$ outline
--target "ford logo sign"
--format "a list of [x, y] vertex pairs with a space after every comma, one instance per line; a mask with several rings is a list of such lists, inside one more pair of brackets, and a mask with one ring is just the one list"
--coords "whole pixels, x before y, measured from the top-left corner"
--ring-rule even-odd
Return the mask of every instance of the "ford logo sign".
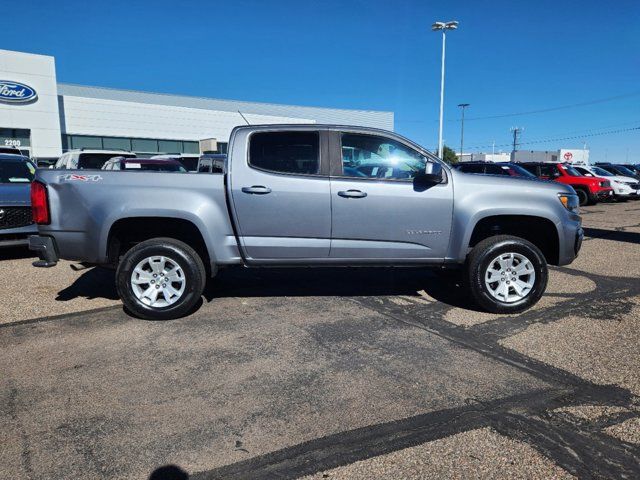
[[0, 102], [13, 103], [27, 103], [35, 101], [37, 98], [37, 94], [35, 90], [27, 85], [17, 82], [4, 80], [0, 80]]

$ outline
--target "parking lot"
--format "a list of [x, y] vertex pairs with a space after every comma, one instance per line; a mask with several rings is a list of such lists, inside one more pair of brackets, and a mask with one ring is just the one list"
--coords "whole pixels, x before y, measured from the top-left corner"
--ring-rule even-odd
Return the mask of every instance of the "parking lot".
[[640, 201], [621, 204], [600, 204], [582, 209], [586, 238], [579, 258], [568, 267], [552, 268], [547, 293], [533, 309], [513, 317], [476, 312], [455, 282], [418, 269], [375, 269], [225, 270], [207, 287], [203, 304], [193, 315], [176, 321], [152, 322], [127, 317], [117, 299], [111, 270], [95, 269], [73, 272], [64, 261], [48, 270], [31, 268], [32, 257], [20, 250], [1, 252], [0, 272], [4, 292], [0, 312], [0, 361], [3, 373], [0, 379], [0, 462], [3, 478], [178, 478], [383, 478], [468, 478], [472, 477], [559, 478], [584, 477], [639, 478], [640, 470]]

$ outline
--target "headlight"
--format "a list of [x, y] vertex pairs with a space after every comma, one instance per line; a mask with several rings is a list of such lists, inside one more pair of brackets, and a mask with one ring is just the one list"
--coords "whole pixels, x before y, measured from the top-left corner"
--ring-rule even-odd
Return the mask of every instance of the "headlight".
[[558, 198], [565, 208], [570, 211], [577, 214], [579, 213], [579, 200], [577, 195], [571, 194], [562, 193], [558, 194]]

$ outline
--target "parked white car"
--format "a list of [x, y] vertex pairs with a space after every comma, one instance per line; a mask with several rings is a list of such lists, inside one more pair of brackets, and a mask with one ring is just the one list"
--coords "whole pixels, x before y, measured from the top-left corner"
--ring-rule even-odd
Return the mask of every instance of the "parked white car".
[[51, 168], [60, 169], [101, 169], [104, 164], [111, 158], [118, 156], [129, 158], [135, 158], [136, 154], [131, 152], [120, 150], [81, 149], [69, 151], [63, 154]]
[[615, 199], [625, 201], [631, 198], [640, 198], [640, 184], [636, 178], [616, 175], [601, 167], [595, 166], [580, 166], [574, 165], [574, 168], [584, 175], [587, 176], [591, 176], [604, 177], [611, 182], [611, 186], [614, 191]]

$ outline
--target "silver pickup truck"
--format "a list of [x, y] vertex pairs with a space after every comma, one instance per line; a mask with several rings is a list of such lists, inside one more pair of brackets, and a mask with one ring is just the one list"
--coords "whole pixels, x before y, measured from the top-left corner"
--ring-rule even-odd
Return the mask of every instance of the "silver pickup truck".
[[60, 258], [98, 265], [115, 266], [118, 292], [129, 312], [147, 319], [172, 319], [189, 313], [200, 299], [207, 278], [215, 275], [219, 268], [234, 265], [250, 267], [291, 266], [405, 266], [443, 269], [461, 267], [471, 296], [483, 308], [492, 312], [518, 312], [538, 302], [547, 285], [547, 264], [564, 265], [574, 261], [583, 239], [576, 192], [562, 184], [528, 179], [466, 174], [454, 170], [420, 146], [395, 133], [367, 128], [320, 125], [266, 125], [238, 127], [231, 133], [228, 158], [222, 173], [157, 173], [136, 171], [38, 170], [32, 189], [32, 204], [39, 235], [30, 238], [30, 248], [40, 254], [36, 266], [52, 267]]

